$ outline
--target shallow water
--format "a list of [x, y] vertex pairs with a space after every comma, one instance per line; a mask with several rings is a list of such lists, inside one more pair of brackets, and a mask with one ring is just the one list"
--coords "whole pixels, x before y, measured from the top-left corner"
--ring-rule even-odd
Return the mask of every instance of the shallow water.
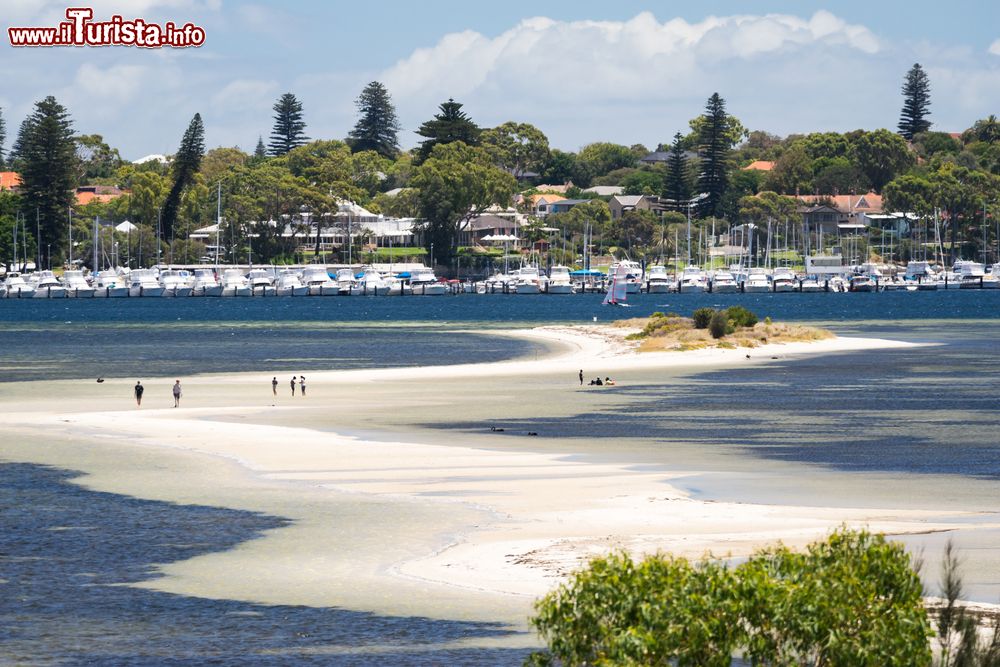
[[444, 664], [517, 664], [527, 651], [514, 649], [462, 648], [463, 641], [506, 637], [512, 632], [501, 625], [374, 615], [338, 609], [263, 605], [171, 595], [123, 585], [155, 578], [154, 565], [191, 558], [204, 553], [228, 549], [286, 523], [283, 519], [250, 512], [150, 501], [91, 491], [69, 482], [74, 473], [42, 466], [0, 463], [0, 629], [0, 662], [42, 664], [284, 664], [369, 665], [376, 654], [379, 664], [435, 665]]

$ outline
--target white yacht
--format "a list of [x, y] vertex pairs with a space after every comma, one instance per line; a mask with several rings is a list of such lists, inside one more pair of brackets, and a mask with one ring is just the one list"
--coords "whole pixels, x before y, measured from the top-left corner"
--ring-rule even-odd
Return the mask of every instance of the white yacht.
[[382, 276], [381, 274], [372, 267], [365, 267], [361, 276], [351, 288], [351, 296], [372, 296], [389, 295], [391, 286]]
[[308, 296], [310, 292], [310, 288], [302, 283], [297, 272], [293, 270], [287, 269], [279, 272], [275, 289], [277, 296]]
[[713, 293], [734, 293], [739, 291], [739, 287], [733, 275], [730, 271], [724, 269], [713, 272], [711, 283], [711, 289]]
[[438, 281], [432, 268], [427, 267], [420, 267], [410, 272], [409, 284], [412, 294], [417, 295], [439, 296], [447, 294], [447, 285]]
[[185, 270], [177, 270], [169, 269], [160, 272], [158, 279], [160, 284], [163, 288], [163, 296], [174, 297], [186, 297], [191, 296], [192, 290], [192, 286], [190, 273]]
[[766, 273], [764, 269], [759, 267], [755, 267], [748, 270], [744, 286], [744, 292], [749, 293], [766, 293], [771, 291], [771, 286]]
[[2, 288], [2, 296], [5, 298], [32, 298], [34, 295], [34, 287], [27, 282], [20, 273], [15, 272], [11, 272], [6, 275], [5, 283]]
[[660, 294], [669, 292], [671, 288], [671, 280], [668, 274], [665, 266], [658, 264], [649, 267], [646, 273], [646, 285], [647, 293], [653, 293]]
[[986, 274], [984, 265], [980, 263], [969, 261], [960, 260], [955, 262], [953, 273], [957, 276], [961, 289], [979, 289], [982, 285], [983, 280]]
[[252, 292], [246, 277], [240, 269], [226, 269], [223, 273], [221, 295], [225, 297], [240, 296], [250, 296]]
[[698, 293], [706, 291], [707, 287], [707, 275], [699, 266], [687, 266], [683, 270], [678, 283], [678, 291], [681, 293]]
[[552, 294], [574, 294], [575, 290], [571, 280], [569, 267], [562, 265], [554, 265], [550, 268], [549, 275], [549, 280], [547, 284], [547, 293]]
[[257, 296], [272, 296], [276, 294], [273, 277], [270, 271], [263, 269], [252, 269], [247, 276], [252, 295]]
[[95, 295], [95, 288], [88, 283], [81, 270], [66, 270], [63, 276], [63, 283], [68, 297], [77, 298], [93, 298]]
[[609, 270], [609, 276], [613, 276], [618, 275], [617, 270], [619, 266], [624, 267], [626, 271], [625, 285], [627, 294], [635, 294], [640, 293], [644, 278], [644, 273], [641, 265], [637, 262], [625, 259], [612, 264]]
[[339, 286], [330, 278], [328, 270], [325, 265], [309, 265], [304, 268], [302, 273], [301, 280], [302, 284], [306, 286], [311, 296], [335, 295], [339, 294]]
[[133, 297], [161, 297], [164, 293], [164, 289], [158, 280], [156, 269], [133, 269], [129, 275], [129, 295]]
[[774, 292], [794, 292], [798, 284], [795, 274], [789, 269], [785, 267], [777, 267], [772, 274], [772, 288]]
[[851, 292], [873, 292], [877, 291], [877, 284], [874, 278], [869, 275], [863, 274], [852, 276], [850, 279], [849, 288]]
[[223, 291], [223, 287], [216, 274], [213, 269], [195, 269], [194, 272], [191, 296], [217, 297], [222, 296]]
[[29, 277], [29, 281], [34, 287], [33, 298], [64, 298], [66, 295], [66, 289], [55, 276], [53, 272], [49, 270], [45, 270], [34, 273]]
[[806, 276], [802, 281], [799, 288], [801, 293], [816, 293], [823, 292], [825, 288], [824, 287], [815, 276]]
[[531, 266], [523, 266], [516, 273], [516, 277], [515, 290], [517, 294], [540, 294], [542, 291], [542, 282], [537, 267]]
[[338, 287], [338, 294], [342, 295], [351, 294], [357, 280], [354, 270], [351, 268], [342, 268], [337, 271], [335, 279]]
[[95, 295], [102, 298], [121, 298], [129, 296], [129, 286], [126, 279], [113, 270], [108, 270], [99, 272], [95, 276], [95, 286], [96, 290]]

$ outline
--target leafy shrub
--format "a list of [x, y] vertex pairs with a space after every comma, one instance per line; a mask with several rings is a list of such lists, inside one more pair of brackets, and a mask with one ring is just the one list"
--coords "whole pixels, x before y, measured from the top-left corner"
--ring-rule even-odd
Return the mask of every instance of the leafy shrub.
[[735, 327], [752, 327], [757, 324], [758, 318], [756, 314], [744, 307], [740, 306], [730, 306], [726, 311], [728, 319], [732, 321]]
[[549, 652], [533, 654], [524, 664], [599, 665], [663, 665], [729, 667], [732, 653], [739, 651], [754, 665], [922, 666], [931, 664], [929, 619], [923, 604], [921, 582], [903, 546], [867, 532], [842, 529], [799, 553], [782, 546], [759, 551], [734, 569], [714, 561], [692, 562], [660, 553], [637, 563], [624, 553], [595, 558], [588, 566], [536, 603], [536, 613], [531, 622], [548, 644]]
[[709, 332], [714, 339], [719, 339], [734, 331], [734, 328], [726, 310], [714, 312], [708, 325]]
[[714, 309], [706, 307], [695, 310], [692, 316], [695, 328], [700, 329], [707, 329], [713, 316], [716, 312]]
[[662, 318], [667, 316], [663, 313], [664, 312], [659, 311], [656, 311], [652, 313], [650, 317], [653, 318]]

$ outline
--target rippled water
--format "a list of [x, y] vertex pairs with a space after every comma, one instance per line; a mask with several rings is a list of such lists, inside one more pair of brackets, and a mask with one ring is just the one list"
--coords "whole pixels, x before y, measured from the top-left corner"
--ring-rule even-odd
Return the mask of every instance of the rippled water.
[[199, 599], [122, 586], [156, 577], [153, 566], [227, 549], [286, 523], [283, 519], [248, 512], [143, 500], [87, 490], [68, 481], [74, 474], [46, 467], [21, 464], [0, 464], [0, 663], [105, 665], [194, 664], [228, 664], [279, 665], [288, 663], [334, 665], [393, 664], [422, 665], [459, 664], [480, 665], [517, 664], [526, 652], [496, 649], [439, 648], [441, 644], [474, 638], [502, 637], [510, 631], [495, 625], [401, 617], [385, 617], [336, 609], [257, 605], [231, 601]]

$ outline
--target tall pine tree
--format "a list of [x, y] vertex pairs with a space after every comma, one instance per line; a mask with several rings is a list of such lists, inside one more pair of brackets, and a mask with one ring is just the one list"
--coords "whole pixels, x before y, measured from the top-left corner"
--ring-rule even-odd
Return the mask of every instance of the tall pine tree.
[[418, 163], [426, 160], [436, 145], [461, 141], [470, 146], [478, 145], [481, 132], [480, 128], [462, 111], [462, 104], [450, 99], [440, 105], [440, 112], [431, 120], [427, 121], [418, 129], [417, 134], [426, 138], [420, 145], [417, 152]]
[[727, 172], [732, 143], [727, 131], [727, 114], [725, 108], [725, 100], [714, 92], [705, 106], [704, 121], [699, 139], [699, 151], [701, 158], [701, 171], [698, 182], [699, 190], [707, 195], [701, 204], [700, 211], [701, 216], [718, 216], [727, 185]]
[[171, 164], [172, 186], [164, 202], [161, 214], [161, 239], [171, 238], [177, 219], [177, 215], [184, 189], [193, 183], [195, 176], [199, 169], [205, 151], [204, 142], [204, 128], [200, 114], [196, 113], [183, 136], [180, 147]]
[[261, 159], [265, 158], [267, 155], [266, 151], [266, 147], [263, 141], [262, 137], [259, 136], [254, 153], [254, 158]]
[[687, 156], [683, 144], [683, 136], [679, 131], [675, 136], [670, 150], [665, 177], [665, 195], [667, 199], [672, 200], [671, 208], [679, 211], [684, 209], [684, 205], [691, 197], [691, 190], [688, 175]]
[[930, 98], [930, 87], [928, 77], [919, 63], [913, 65], [906, 75], [902, 89], [904, 101], [898, 126], [898, 133], [910, 142], [916, 134], [928, 131], [932, 125], [927, 118], [929, 114]]
[[6, 140], [6, 124], [2, 112], [2, 108], [0, 108], [0, 170], [6, 169], [4, 148]]
[[309, 138], [305, 136], [304, 131], [306, 125], [303, 119], [302, 104], [293, 93], [284, 93], [272, 108], [275, 112], [273, 129], [270, 136], [269, 151], [271, 155], [276, 156], [284, 155], [294, 148], [305, 144]]
[[399, 153], [398, 134], [401, 128], [388, 90], [379, 81], [373, 81], [366, 86], [356, 100], [356, 104], [360, 117], [354, 128], [349, 134], [348, 142], [354, 152], [374, 151], [388, 159], [394, 159]]
[[23, 211], [31, 219], [38, 217], [41, 238], [40, 245], [50, 245], [57, 256], [67, 250], [68, 236], [67, 229], [69, 208], [75, 201], [77, 159], [72, 122], [66, 109], [51, 95], [35, 104], [35, 110], [22, 124], [18, 139], [18, 155], [22, 184]]

